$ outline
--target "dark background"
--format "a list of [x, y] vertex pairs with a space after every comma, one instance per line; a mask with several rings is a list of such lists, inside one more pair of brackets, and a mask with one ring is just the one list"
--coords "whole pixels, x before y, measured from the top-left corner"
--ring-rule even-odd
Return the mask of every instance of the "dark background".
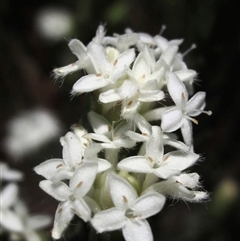
[[[213, 114], [209, 117], [205, 115], [198, 117], [199, 125], [194, 127], [195, 151], [203, 156], [204, 161], [190, 169], [199, 173], [204, 187], [210, 194], [211, 201], [201, 204], [195, 204], [173, 201], [168, 201], [163, 211], [156, 216], [149, 220], [153, 230], [155, 241], [203, 241], [226, 241], [237, 240], [236, 235], [239, 236], [240, 222], [240, 185], [240, 144], [239, 137], [240, 107], [239, 50], [240, 46], [239, 37], [239, 8], [237, 0], [137, 0], [130, 1], [122, 0], [107, 1], [105, 0], [93, 1], [76, 0], [70, 1], [65, 0], [45, 1], [27, 0], [23, 1], [3, 0], [0, 2], [1, 24], [0, 40], [1, 86], [0, 95], [1, 105], [0, 128], [1, 141], [6, 137], [6, 122], [22, 111], [37, 107], [44, 107], [56, 114], [62, 123], [62, 134], [66, 133], [73, 123], [77, 123], [84, 111], [85, 101], [84, 95], [71, 99], [69, 94], [72, 85], [79, 77], [79, 73], [68, 76], [62, 85], [51, 78], [51, 72], [54, 67], [69, 64], [76, 59], [68, 49], [67, 42], [72, 38], [79, 38], [85, 45], [91, 40], [100, 23], [106, 24], [107, 34], [122, 33], [127, 26], [137, 32], [144, 32], [154, 35], [158, 34], [163, 24], [168, 27], [162, 35], [168, 39], [184, 38], [184, 42], [180, 48], [181, 53], [186, 51], [194, 42], [198, 47], [186, 56], [185, 60], [189, 68], [196, 70], [199, 74], [195, 90], [207, 91], [207, 105], [206, 110], [212, 110]], [[21, 190], [21, 196], [29, 206], [31, 212], [54, 214], [58, 203], [40, 190], [37, 183], [42, 179], [33, 172], [32, 168], [41, 162], [52, 157], [61, 157], [61, 147], [57, 139], [28, 156], [16, 161], [7, 153], [2, 144], [0, 152], [0, 158], [12, 167], [22, 170], [25, 174], [25, 181], [20, 184]], [[64, 8], [71, 12], [74, 23], [71, 32], [57, 41], [46, 40], [39, 34], [34, 23], [36, 15], [42, 7], [55, 6]], [[87, 232], [89, 227], [86, 227], [84, 238], [72, 237], [72, 240], [87, 240]]]

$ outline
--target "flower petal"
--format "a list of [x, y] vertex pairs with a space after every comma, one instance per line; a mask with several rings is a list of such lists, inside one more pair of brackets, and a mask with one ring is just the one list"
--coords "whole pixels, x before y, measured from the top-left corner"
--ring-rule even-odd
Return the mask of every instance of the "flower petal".
[[109, 122], [102, 116], [96, 113], [97, 112], [90, 111], [88, 114], [88, 118], [91, 125], [95, 133], [103, 135], [109, 135], [109, 130], [111, 126]]
[[109, 174], [109, 184], [110, 192], [112, 199], [113, 202], [116, 207], [123, 209], [127, 209], [136, 199], [138, 195], [137, 194], [135, 190], [130, 184], [130, 183], [121, 177], [115, 174], [116, 173], [113, 173]]
[[151, 157], [153, 159], [154, 163], [156, 163], [160, 160], [162, 159], [163, 155], [163, 145], [162, 132], [159, 126], [152, 126], [152, 134], [147, 142], [146, 147], [146, 155], [147, 157]]
[[179, 109], [175, 107], [172, 108], [163, 113], [162, 118], [161, 127], [164, 133], [165, 132], [172, 132], [178, 129], [182, 126], [183, 116], [182, 111]]
[[64, 201], [68, 199], [69, 195], [73, 194], [72, 193], [68, 186], [64, 183], [63, 182], [59, 182], [55, 183], [49, 180], [44, 180], [39, 183], [40, 188], [42, 189], [51, 196], [58, 200], [59, 201]]
[[0, 202], [1, 209], [5, 209], [10, 207], [17, 201], [18, 191], [18, 186], [16, 184], [12, 183], [11, 183], [4, 187], [4, 188], [0, 194], [0, 196], [1, 204]]
[[190, 116], [198, 116], [205, 107], [206, 105], [205, 101], [206, 93], [204, 92], [197, 92], [188, 102], [186, 108], [187, 114]]
[[104, 159], [100, 158], [98, 158], [97, 161], [98, 167], [97, 172], [99, 173], [104, 171], [110, 168], [112, 167], [110, 166], [112, 166], [110, 162]]
[[167, 63], [168, 66], [172, 66], [171, 65], [176, 54], [178, 50], [178, 47], [174, 45], [171, 45], [173, 46], [169, 46], [167, 49], [166, 48], [163, 52], [160, 58], [160, 61], [163, 60]]
[[144, 173], [150, 173], [153, 171], [152, 167], [153, 163], [149, 163], [151, 162], [144, 157], [142, 156], [131, 156], [133, 157], [126, 158], [119, 162], [117, 166], [120, 170], [129, 171], [129, 172]]
[[124, 211], [117, 208], [112, 208], [107, 210], [97, 213], [93, 218], [92, 217], [91, 223], [96, 230], [100, 233], [107, 231], [111, 231], [120, 229], [125, 225], [126, 221], [126, 219]]
[[23, 222], [17, 214], [10, 210], [0, 210], [0, 216], [1, 214], [0, 222], [1, 226], [2, 226], [8, 230], [10, 231], [17, 232], [23, 232], [24, 230], [24, 226]]
[[36, 230], [37, 229], [41, 229], [46, 227], [52, 222], [52, 218], [50, 216], [46, 215], [35, 215], [30, 217], [29, 217], [27, 221], [27, 226], [32, 229]]
[[97, 163], [93, 162], [86, 162], [80, 165], [80, 166], [75, 172], [73, 176], [70, 181], [69, 185], [71, 189], [72, 190], [73, 190], [75, 196], [82, 197], [89, 191], [92, 186], [96, 176], [98, 167]]
[[63, 149], [62, 153], [64, 162], [71, 167], [76, 165], [77, 164], [81, 163], [82, 157], [82, 145], [81, 140], [77, 135], [72, 132], [68, 132], [62, 139], [61, 137], [61, 141], [63, 144]]
[[88, 222], [90, 220], [91, 216], [91, 210], [87, 204], [84, 199], [80, 198], [81, 199], [76, 199], [71, 203], [71, 207], [75, 213], [77, 215], [86, 222]]
[[148, 193], [138, 198], [135, 203], [133, 207], [131, 208], [134, 212], [134, 216], [138, 216], [142, 219], [147, 218], [154, 215], [160, 211], [163, 207], [165, 203], [166, 198], [164, 196], [157, 193]]
[[118, 89], [111, 89], [107, 91], [100, 94], [99, 97], [100, 102], [104, 103], [108, 103], [117, 101], [121, 99], [121, 98], [117, 92], [118, 92]]
[[196, 71], [187, 69], [182, 69], [184, 70], [175, 71], [174, 74], [176, 74], [179, 79], [184, 82], [185, 81], [190, 81], [190, 83], [193, 79], [194, 78], [195, 78], [197, 74]]
[[122, 69], [126, 66], [130, 66], [130, 65], [133, 61], [135, 57], [135, 51], [132, 47], [131, 49], [129, 49], [125, 51], [121, 54], [119, 56], [117, 62], [117, 67], [118, 69]]
[[160, 177], [166, 179], [170, 177], [171, 176], [179, 174], [181, 171], [189, 167], [195, 163], [198, 160], [199, 156], [199, 155], [190, 152], [186, 153], [185, 153], [181, 151], [174, 151], [164, 155], [163, 160], [160, 167], [155, 170], [155, 174]]
[[188, 145], [190, 148], [193, 144], [192, 129], [192, 122], [188, 119], [184, 118], [182, 122], [181, 131], [183, 138], [184, 141], [186, 145]]
[[108, 60], [107, 55], [105, 49], [102, 45], [92, 41], [88, 46], [88, 50], [89, 56], [94, 67], [96, 71], [96, 73], [103, 74], [105, 75], [110, 73], [111, 71], [111, 66]]
[[77, 39], [72, 39], [69, 43], [68, 45], [72, 53], [77, 56], [77, 57], [80, 61], [81, 59], [86, 53], [87, 48], [85, 46], [82, 42]]
[[148, 61], [147, 60], [145, 55], [144, 52], [140, 52], [140, 53], [137, 57], [134, 63], [132, 70], [134, 74], [134, 76], [137, 80], [138, 79], [145, 75], [146, 76], [147, 76], [151, 73], [151, 69]]
[[56, 175], [59, 171], [59, 169], [63, 169], [62, 168], [67, 170], [68, 169], [64, 162], [63, 163], [63, 159], [50, 159], [40, 164], [34, 168], [34, 171], [38, 174], [46, 178], [46, 179], [50, 179]]
[[169, 93], [174, 102], [179, 108], [183, 108], [186, 106], [188, 99], [188, 93], [186, 88], [182, 81], [178, 78], [178, 76], [171, 72], [167, 72], [166, 75], [167, 85]]
[[164, 92], [160, 90], [142, 90], [144, 89], [140, 90], [139, 97], [139, 101], [146, 102], [150, 102], [159, 101], [163, 99], [164, 97]]
[[123, 231], [123, 235], [126, 241], [153, 241], [153, 237], [151, 229], [149, 224], [145, 219], [141, 220], [136, 220], [130, 221], [132, 220], [128, 219], [125, 225], [122, 230]]
[[98, 89], [103, 87], [109, 84], [109, 80], [104, 78], [103, 77], [103, 76], [99, 74], [99, 75], [94, 74], [91, 74], [84, 76], [77, 81], [73, 86], [72, 91], [72, 93], [79, 93], [79, 94], [87, 92], [91, 92]]
[[70, 204], [67, 200], [67, 202], [61, 202], [58, 207], [56, 211], [55, 216], [54, 224], [52, 232], [52, 237], [55, 239], [60, 239], [64, 230], [66, 229], [72, 219], [74, 215], [74, 214], [71, 208], [70, 209]]

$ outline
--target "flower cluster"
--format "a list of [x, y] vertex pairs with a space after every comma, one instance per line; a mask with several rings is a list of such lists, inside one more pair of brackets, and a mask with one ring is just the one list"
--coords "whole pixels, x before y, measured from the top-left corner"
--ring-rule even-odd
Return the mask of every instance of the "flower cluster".
[[[0, 236], [2, 233], [7, 233], [9, 237], [9, 240], [13, 240], [18, 241], [22, 240], [31, 241], [41, 241], [42, 239], [39, 235], [36, 230], [39, 230], [49, 225], [51, 221], [50, 217], [46, 215], [30, 215], [26, 205], [23, 201], [19, 199], [19, 188], [16, 182], [22, 180], [23, 174], [17, 170], [14, 170], [8, 167], [7, 163], [0, 162], [1, 178], [1, 186], [5, 186], [1, 189], [0, 196], [1, 201], [0, 206], [0, 223], [1, 231]], [[7, 182], [6, 185], [2, 185], [2, 182]]]
[[[196, 71], [188, 69], [183, 59], [183, 55], [177, 51], [183, 40], [168, 40], [159, 35], [153, 37], [144, 33], [135, 33], [129, 29], [122, 35], [106, 36], [104, 27], [100, 26], [91, 42], [86, 46], [77, 39], [70, 40], [69, 47], [78, 60], [74, 63], [54, 70], [55, 76], [62, 78], [75, 71], [83, 69], [87, 73], [74, 84], [71, 93], [75, 95], [85, 93], [92, 92], [93, 107], [88, 114], [88, 119], [92, 129], [87, 131], [83, 127], [76, 125], [60, 141], [63, 148], [62, 159], [50, 159], [35, 167], [35, 171], [47, 179], [40, 182], [40, 187], [46, 192], [60, 202], [56, 212], [52, 235], [53, 239], [59, 239], [74, 215], [91, 224], [99, 233], [121, 229], [126, 241], [152, 241], [153, 237], [147, 218], [156, 214], [163, 208], [167, 196], [193, 202], [200, 202], [208, 197], [206, 192], [197, 190], [202, 187], [199, 182], [199, 175], [195, 173], [183, 172], [199, 160], [200, 155], [194, 153], [192, 133], [192, 123], [198, 123], [195, 117], [202, 113], [210, 115], [211, 111], [204, 111], [205, 103], [205, 92], [199, 92], [193, 95], [193, 82], [197, 75]], [[173, 133], [179, 129], [182, 131]]]

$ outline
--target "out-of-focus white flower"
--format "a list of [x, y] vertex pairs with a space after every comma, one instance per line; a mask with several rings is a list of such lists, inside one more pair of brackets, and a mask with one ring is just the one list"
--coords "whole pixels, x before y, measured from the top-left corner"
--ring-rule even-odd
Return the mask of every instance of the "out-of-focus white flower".
[[36, 14], [35, 25], [37, 29], [41, 36], [47, 40], [57, 41], [63, 39], [63, 38], [68, 36], [72, 29], [73, 23], [73, 16], [67, 9], [63, 9], [58, 7], [48, 7], [43, 9], [42, 9]]
[[37, 233], [37, 231], [46, 227], [50, 224], [52, 220], [50, 216], [46, 215], [42, 215], [36, 214], [35, 215], [29, 214], [26, 204], [22, 201], [18, 200], [14, 207], [14, 211], [22, 223], [22, 230], [19, 232], [10, 233], [13, 238], [14, 236], [14, 240], [23, 240], [23, 239], [27, 241], [41, 241], [42, 239]]
[[23, 224], [19, 216], [13, 211], [13, 207], [16, 203], [18, 198], [18, 194], [19, 190], [17, 185], [13, 183], [11, 183], [4, 187], [0, 194], [0, 201], [1, 199], [0, 206], [0, 223], [3, 228], [11, 232], [22, 232], [24, 229]]
[[5, 144], [6, 150], [12, 157], [16, 159], [20, 159], [24, 156], [36, 150], [41, 146], [59, 135], [61, 130], [59, 121], [53, 114], [46, 110], [42, 109], [35, 109], [35, 110], [23, 112], [11, 120], [9, 122], [7, 128], [7, 136], [5, 140]]
[[6, 163], [0, 162], [0, 181], [4, 180], [5, 181], [17, 181], [22, 180], [23, 176], [23, 172], [22, 174], [20, 171], [12, 169], [10, 169]]

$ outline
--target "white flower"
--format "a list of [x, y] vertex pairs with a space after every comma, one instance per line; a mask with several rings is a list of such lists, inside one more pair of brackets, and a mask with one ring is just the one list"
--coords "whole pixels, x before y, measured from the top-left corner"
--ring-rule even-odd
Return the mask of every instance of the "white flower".
[[161, 127], [164, 132], [172, 132], [180, 128], [184, 139], [185, 143], [190, 146], [192, 145], [192, 125], [191, 121], [198, 125], [197, 119], [191, 118], [197, 116], [203, 112], [209, 115], [212, 113], [210, 112], [203, 111], [205, 104], [205, 92], [199, 92], [194, 95], [189, 101], [188, 98], [188, 93], [185, 86], [181, 81], [174, 73], [169, 72], [166, 74], [167, 84], [168, 90], [172, 99], [176, 105], [176, 106], [170, 109], [163, 113]]
[[13, 119], [10, 120], [7, 127], [8, 131], [8, 134], [5, 140], [5, 146], [7, 151], [13, 158], [18, 159], [36, 150], [41, 146], [45, 144], [49, 141], [55, 138], [59, 135], [60, 131], [60, 124], [58, 119], [51, 113], [47, 110], [41, 109], [36, 109], [29, 111], [23, 112], [21, 113]]
[[195, 163], [198, 159], [199, 155], [189, 152], [177, 151], [173, 151], [168, 153], [164, 155], [163, 144], [161, 132], [158, 127], [153, 127], [152, 135], [146, 145], [146, 156], [132, 156], [124, 159], [118, 163], [118, 168], [125, 171], [141, 173], [152, 173], [161, 178], [166, 179], [174, 175], [177, 175], [181, 173], [181, 171], [189, 167]]
[[23, 173], [19, 172], [21, 171], [10, 169], [6, 163], [0, 162], [0, 181], [4, 180], [7, 181], [18, 181], [23, 179]]
[[122, 147], [129, 148], [133, 147], [135, 145], [135, 141], [132, 140], [125, 135], [126, 131], [130, 129], [132, 129], [132, 127], [131, 123], [122, 121], [122, 122], [115, 127], [108, 122], [104, 117], [92, 111], [88, 113], [89, 122], [90, 122], [95, 133], [89, 133], [88, 136], [94, 140], [101, 142], [101, 146], [104, 148], [109, 149], [118, 149]]
[[9, 231], [16, 232], [22, 232], [24, 229], [23, 224], [19, 216], [13, 211], [13, 207], [17, 201], [18, 197], [18, 187], [16, 184], [12, 183], [10, 184], [9, 184], [1, 191], [0, 196], [0, 201], [1, 199], [0, 206], [0, 223], [2, 227]]
[[134, 49], [129, 49], [122, 53], [115, 59], [111, 60], [111, 56], [107, 54], [106, 50], [102, 45], [95, 42], [91, 42], [88, 46], [88, 55], [94, 67], [95, 74], [89, 74], [79, 79], [74, 85], [72, 91], [74, 94], [78, 93], [80, 94], [86, 92], [90, 92], [104, 87], [110, 84], [115, 84], [117, 80], [125, 75], [128, 68], [135, 58], [135, 54]]
[[40, 241], [42, 240], [39, 236], [35, 231], [35, 230], [43, 228], [50, 224], [51, 220], [50, 216], [42, 215], [34, 215], [29, 216], [28, 211], [26, 206], [23, 202], [18, 200], [18, 187], [14, 184], [8, 184], [3, 190], [0, 195], [1, 204], [0, 209], [0, 223], [3, 228], [8, 232], [9, 232], [11, 237], [16, 237], [18, 241], [23, 239], [29, 241]]
[[131, 32], [124, 34], [121, 35], [117, 34], [116, 34], [112, 37], [108, 36], [104, 37], [103, 42], [103, 44], [107, 46], [110, 45], [115, 47], [118, 51], [123, 52], [127, 50], [131, 46], [135, 45], [139, 39], [139, 34], [135, 33], [129, 33]]
[[91, 214], [91, 210], [83, 198], [88, 192], [91, 188], [95, 179], [97, 172], [97, 163], [87, 162], [89, 163], [84, 163], [76, 170], [69, 183], [69, 186], [62, 182], [54, 183], [49, 180], [44, 180], [40, 182], [39, 186], [47, 193], [59, 201], [61, 201], [56, 211], [54, 223], [54, 227], [52, 231], [52, 238], [58, 239], [61, 237], [62, 233], [68, 225], [75, 213], [82, 219], [86, 222], [90, 220]]
[[47, 227], [51, 222], [51, 218], [47, 215], [31, 215], [29, 214], [26, 206], [22, 201], [18, 201], [14, 207], [14, 210], [16, 214], [17, 214], [21, 221], [23, 226], [23, 230], [12, 235], [19, 237], [19, 240], [22, 240], [23, 236], [27, 241], [40, 241], [43, 239], [37, 234], [36, 230], [38, 230]]
[[155, 192], [151, 193], [138, 197], [138, 196], [135, 190], [126, 180], [111, 172], [109, 179], [109, 186], [112, 199], [115, 207], [109, 209], [98, 213], [92, 218], [91, 222], [94, 227], [98, 232], [111, 231], [119, 229], [122, 229], [123, 235], [126, 241], [152, 241], [153, 239], [152, 233], [149, 225], [145, 218], [147, 218], [154, 215], [160, 211], [164, 205], [165, 201], [165, 197]]
[[156, 191], [166, 196], [170, 196], [171, 198], [180, 199], [187, 201], [194, 202], [199, 202], [207, 199], [209, 197], [208, 196], [207, 192], [201, 191], [197, 191], [196, 188], [199, 188], [200, 184], [199, 183], [199, 175], [196, 173], [183, 173], [178, 176], [173, 176], [166, 180], [157, 183], [152, 185], [152, 186], [145, 190], [144, 193], [153, 192], [151, 191]]
[[169, 145], [174, 147], [183, 151], [188, 151], [189, 149], [189, 147], [183, 143], [174, 139], [170, 136], [166, 134], [161, 131], [160, 127], [155, 126], [151, 126], [146, 120], [144, 117], [139, 114], [135, 114], [135, 115], [133, 118], [134, 123], [136, 124], [141, 133], [139, 133], [129, 130], [126, 133], [126, 135], [137, 142], [147, 142], [151, 136], [153, 132], [156, 128], [160, 130], [158, 130], [161, 134], [159, 135], [162, 135], [162, 141], [164, 145]]
[[73, 25], [73, 15], [64, 8], [54, 7], [47, 7], [43, 9], [42, 9], [36, 14], [35, 25], [41, 36], [47, 40], [57, 41], [67, 37], [71, 30]]
[[145, 50], [145, 52], [140, 53], [137, 57], [133, 65], [132, 71], [129, 70], [128, 73], [129, 78], [125, 80], [122, 85], [118, 88], [114, 88], [100, 94], [99, 99], [102, 103], [107, 103], [115, 101], [122, 101], [122, 115], [124, 118], [128, 118], [137, 112], [141, 102], [150, 102], [162, 100], [164, 97], [163, 91], [159, 89], [158, 82], [161, 76], [162, 71], [158, 70], [152, 71], [153, 66], [150, 62]]
[[65, 179], [70, 179], [76, 170], [82, 163], [87, 162], [95, 162], [98, 167], [98, 172], [104, 171], [110, 168], [111, 164], [107, 161], [105, 159], [97, 158], [97, 154], [101, 149], [95, 143], [86, 148], [84, 153], [85, 157], [83, 158], [82, 148], [82, 144], [80, 138], [75, 134], [69, 131], [65, 136], [60, 139], [63, 146], [63, 159], [50, 159], [42, 163], [34, 168], [34, 171], [38, 174], [43, 176], [47, 179], [50, 179], [55, 182]]

